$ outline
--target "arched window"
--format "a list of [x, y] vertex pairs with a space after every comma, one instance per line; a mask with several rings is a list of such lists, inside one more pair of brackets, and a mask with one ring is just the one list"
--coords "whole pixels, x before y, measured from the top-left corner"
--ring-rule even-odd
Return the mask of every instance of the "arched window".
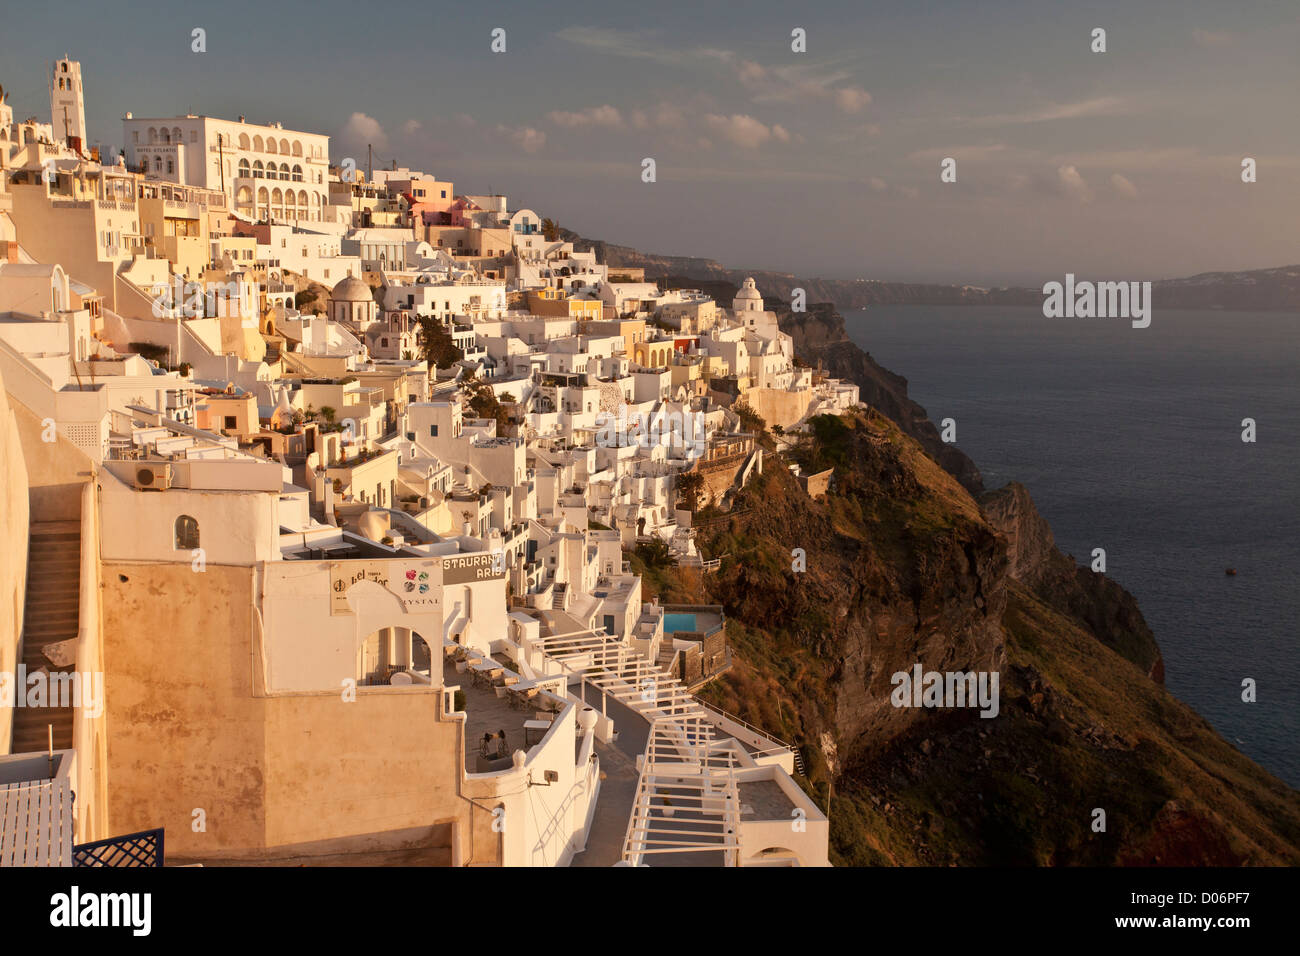
[[155, 156], [154, 161], [155, 172], [161, 172], [162, 168], [163, 161], [161, 156]]
[[165, 144], [170, 143], [170, 131], [166, 128], [161, 129], [161, 141]]
[[238, 145], [241, 150], [248, 150], [250, 147], [250, 142], [246, 133], [241, 133], [238, 141]]
[[151, 127], [148, 131], [148, 141], [151, 145], [158, 141], [158, 133], [156, 128]]
[[174, 524], [175, 550], [192, 550], [200, 547], [199, 525], [196, 519], [187, 515], [181, 515], [176, 519]]
[[183, 142], [183, 135], [180, 128], [174, 128], [172, 132], [172, 141], [175, 143], [179, 143]]
[[301, 165], [295, 163], [292, 170], [292, 180], [298, 182], [303, 182], [303, 173]]
[[247, 159], [244, 159], [240, 159], [238, 164], [239, 176], [242, 178], [250, 178], [250, 165]]
[[281, 138], [279, 146], [279, 152], [284, 155], [288, 155], [290, 152], [290, 147], [287, 139]]
[[296, 157], [303, 157], [303, 152], [301, 141], [294, 141], [292, 148], [292, 155]]
[[279, 178], [284, 181], [290, 180], [290, 170], [287, 163], [283, 163], [279, 165], [280, 174]]
[[255, 135], [253, 141], [253, 150], [259, 152], [264, 152], [264, 146], [262, 138], [260, 135]]
[[261, 160], [256, 160], [253, 164], [252, 169], [254, 178], [264, 178], [264, 168]]
[[277, 152], [277, 146], [275, 138], [268, 138], [266, 142], [266, 152], [273, 154]]

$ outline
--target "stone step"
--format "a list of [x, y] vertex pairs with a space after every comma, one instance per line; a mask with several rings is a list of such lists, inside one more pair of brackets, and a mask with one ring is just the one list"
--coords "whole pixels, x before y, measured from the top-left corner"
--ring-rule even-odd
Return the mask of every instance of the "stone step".
[[79, 628], [74, 627], [50, 627], [26, 632], [23, 637], [23, 649], [40, 649], [50, 644], [68, 640], [77, 636]]
[[59, 574], [68, 574], [79, 575], [81, 565], [80, 556], [69, 557], [60, 555], [47, 557], [35, 558], [29, 557], [28, 566], [29, 577], [44, 576], [51, 576]]
[[42, 586], [41, 582], [30, 582], [25, 607], [34, 608], [44, 606], [58, 606], [79, 602], [80, 594], [80, 582], [60, 582], [57, 587]]
[[37, 594], [28, 589], [26, 604], [23, 604], [23, 611], [35, 611], [46, 607], [50, 610], [55, 610], [61, 607], [81, 607], [81, 589], [61, 588], [57, 592], [46, 594]]
[[27, 616], [24, 619], [23, 634], [29, 637], [60, 630], [70, 626], [75, 627], [79, 625], [80, 619], [79, 614], [72, 613], [67, 615], [57, 616], [53, 615]]
[[68, 521], [57, 521], [33, 522], [29, 528], [29, 536], [34, 537], [65, 537], [80, 538], [81, 523], [78, 519]]
[[12, 753], [46, 752], [49, 745], [49, 725], [54, 724], [53, 745], [56, 750], [71, 748], [73, 743], [73, 727], [74, 717], [73, 708], [22, 708], [14, 708], [14, 716], [12, 740]]
[[78, 612], [74, 609], [62, 612], [47, 612], [36, 614], [28, 614], [24, 616], [24, 633], [31, 634], [70, 624], [75, 625], [79, 623], [80, 617]]
[[27, 569], [29, 578], [62, 576], [67, 575], [80, 576], [81, 560], [80, 555], [45, 555], [37, 556], [28, 554]]

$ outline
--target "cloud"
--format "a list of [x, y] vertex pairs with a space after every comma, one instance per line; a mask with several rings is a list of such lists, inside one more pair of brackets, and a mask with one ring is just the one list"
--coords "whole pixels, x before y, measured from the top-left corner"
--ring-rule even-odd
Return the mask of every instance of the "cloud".
[[1066, 196], [1084, 202], [1089, 202], [1091, 198], [1091, 191], [1083, 177], [1074, 165], [1063, 165], [1057, 168], [1057, 184], [1061, 193]]
[[1233, 34], [1225, 31], [1209, 31], [1197, 28], [1192, 30], [1192, 36], [1195, 43], [1203, 48], [1221, 48], [1235, 45], [1237, 37]]
[[663, 42], [654, 31], [626, 31], [594, 26], [570, 26], [557, 31], [554, 35], [563, 41], [602, 53], [623, 58], [649, 59], [665, 63], [679, 63], [689, 58], [701, 54], [699, 50], [690, 50]]
[[[756, 148], [774, 137], [773, 130], [759, 120], [745, 114], [733, 114], [729, 116], [717, 114], [708, 114], [703, 118], [706, 125], [715, 133], [744, 148]], [[777, 134], [778, 139], [785, 137], [784, 141], [788, 141], [789, 135], [783, 128], [781, 134]]]
[[408, 119], [403, 125], [402, 129], [404, 134], [409, 135], [419, 132], [422, 128], [421, 122], [415, 119]]
[[870, 177], [869, 184], [874, 191], [883, 192], [888, 189], [888, 185], [885, 180], [879, 177]]
[[833, 91], [837, 108], [846, 113], [856, 114], [872, 102], [872, 97], [867, 91], [854, 87], [842, 87]]
[[538, 152], [546, 145], [546, 133], [529, 126], [513, 128], [502, 125], [497, 125], [497, 132], [503, 135], [525, 152], [530, 154]]
[[871, 96], [866, 90], [850, 85], [838, 85], [851, 78], [852, 74], [841, 70], [828, 71], [826, 65], [768, 67], [755, 61], [742, 58], [735, 51], [712, 47], [687, 47], [653, 30], [622, 30], [593, 26], [573, 26], [556, 31], [555, 36], [560, 40], [597, 52], [626, 59], [641, 59], [678, 67], [704, 63], [729, 70], [757, 103], [803, 104], [817, 102], [829, 102], [845, 113], [856, 114], [871, 103]]
[[722, 51], [720, 58], [731, 64], [736, 78], [750, 93], [755, 102], [764, 103], [802, 104], [831, 101], [842, 112], [856, 114], [872, 102], [872, 97], [867, 91], [855, 86], [835, 86], [850, 75], [844, 72], [819, 72], [815, 67], [786, 66], [769, 68], [750, 60], [744, 60]]
[[625, 124], [619, 109], [607, 104], [574, 112], [564, 111], [552, 111], [546, 115], [555, 124], [568, 128], [599, 127], [619, 128]]
[[1138, 194], [1136, 186], [1129, 180], [1119, 173], [1115, 173], [1110, 178], [1110, 184], [1119, 194], [1127, 198], [1136, 198]]
[[381, 124], [374, 118], [361, 112], [353, 112], [336, 135], [336, 141], [346, 150], [361, 152], [368, 144], [379, 151], [387, 151], [389, 144], [389, 140]]
[[949, 157], [954, 157], [960, 161], [981, 161], [1002, 154], [1007, 148], [1006, 144], [996, 143], [992, 144], [953, 146], [928, 148], [914, 151], [910, 153], [908, 158], [919, 162], [937, 162]]
[[791, 136], [785, 128], [778, 124], [774, 124], [771, 129], [773, 137], [781, 142], [786, 143], [790, 142]]
[[1053, 104], [1016, 113], [995, 114], [956, 121], [959, 125], [981, 127], [1030, 124], [1060, 120], [1099, 116], [1121, 115], [1133, 112], [1133, 105], [1123, 98], [1115, 97], [1099, 97], [1068, 104]]

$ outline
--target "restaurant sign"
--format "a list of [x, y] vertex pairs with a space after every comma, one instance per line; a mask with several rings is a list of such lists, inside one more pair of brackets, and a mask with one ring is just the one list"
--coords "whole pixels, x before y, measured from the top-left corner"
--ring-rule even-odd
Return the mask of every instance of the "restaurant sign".
[[463, 584], [495, 579], [502, 580], [506, 575], [506, 562], [504, 551], [478, 552], [469, 554], [443, 557], [443, 584]]
[[330, 563], [331, 615], [352, 614], [346, 594], [353, 585], [363, 580], [373, 581], [396, 595], [401, 601], [407, 613], [426, 613], [435, 609], [438, 603], [438, 594], [433, 577], [433, 562], [426, 560], [394, 560], [358, 561], [354, 560]]

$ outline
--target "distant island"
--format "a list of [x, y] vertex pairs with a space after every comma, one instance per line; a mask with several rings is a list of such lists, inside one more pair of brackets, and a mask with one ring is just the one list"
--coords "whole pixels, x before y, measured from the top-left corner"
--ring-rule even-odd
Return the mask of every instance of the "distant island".
[[[558, 235], [581, 251], [595, 250], [598, 258], [609, 266], [642, 269], [647, 280], [668, 279], [673, 286], [692, 282], [705, 288], [709, 282], [722, 282], [737, 288], [746, 276], [752, 276], [764, 297], [789, 302], [793, 288], [804, 288], [808, 302], [830, 302], [843, 311], [881, 305], [1039, 306], [1044, 298], [1040, 288], [983, 288], [978, 286], [817, 278], [781, 272], [727, 268], [713, 259], [645, 253], [634, 248], [585, 237], [561, 228]], [[1234, 272], [1209, 272], [1183, 278], [1153, 280], [1153, 299], [1161, 308], [1256, 311], [1300, 311], [1300, 264], [1266, 269]]]

